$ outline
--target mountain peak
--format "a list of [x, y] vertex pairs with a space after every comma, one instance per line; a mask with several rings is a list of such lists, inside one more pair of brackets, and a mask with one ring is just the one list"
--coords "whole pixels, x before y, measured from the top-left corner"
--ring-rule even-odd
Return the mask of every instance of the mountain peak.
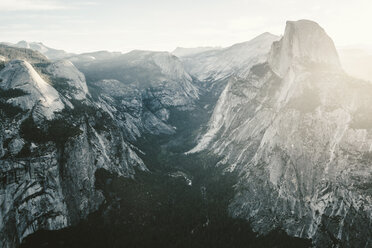
[[48, 119], [52, 119], [55, 111], [57, 112], [63, 109], [64, 105], [57, 90], [45, 81], [29, 62], [22, 60], [11, 60], [0, 73], [2, 80], [0, 87], [1, 90], [20, 90], [25, 93], [24, 95], [13, 97], [6, 102], [26, 110], [30, 110], [37, 106], [43, 115]]
[[337, 69], [341, 68], [338, 55], [334, 44], [331, 38], [326, 33], [322, 27], [321, 27], [315, 22], [308, 20], [300, 20], [298, 21], [287, 21], [284, 35], [280, 41], [274, 43], [271, 50], [269, 59], [271, 67], [278, 75], [283, 76], [289, 68], [295, 63], [308, 63], [306, 62], [322, 64], [328, 67]]
[[30, 46], [29, 42], [28, 42], [24, 40], [20, 41], [14, 45], [18, 46], [16, 47], [29, 48], [30, 48]]
[[45, 45], [41, 42], [31, 42], [24, 40], [22, 40], [15, 44], [9, 43], [8, 46], [30, 49], [39, 52], [48, 58], [48, 59], [55, 60], [61, 59], [72, 56], [73, 54], [68, 53], [62, 50], [51, 48]]

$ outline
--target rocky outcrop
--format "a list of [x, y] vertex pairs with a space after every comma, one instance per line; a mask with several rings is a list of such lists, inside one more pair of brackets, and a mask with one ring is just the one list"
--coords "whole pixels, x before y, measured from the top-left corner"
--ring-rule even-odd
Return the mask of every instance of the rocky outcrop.
[[30, 110], [35, 107], [40, 111], [42, 115], [49, 119], [53, 117], [54, 112], [63, 110], [64, 106], [57, 91], [43, 79], [27, 61], [17, 60], [13, 60], [6, 65], [0, 72], [0, 77], [2, 80], [0, 87], [1, 91], [8, 91], [10, 96], [10, 91], [18, 91], [20, 95], [15, 97], [9, 96], [7, 103], [20, 107], [23, 110]]
[[[64, 95], [67, 95], [70, 99], [73, 98], [79, 100], [85, 99], [88, 93], [88, 88], [85, 80], [85, 76], [68, 60], [60, 60], [49, 65], [45, 68], [45, 72], [50, 75], [54, 81], [65, 81]], [[61, 86], [61, 90], [63, 90]]]
[[196, 101], [199, 97], [199, 89], [194, 85], [191, 77], [185, 70], [179, 59], [170, 53], [164, 52], [136, 51], [131, 52], [106, 59], [87, 63], [76, 63], [76, 65], [86, 76], [92, 93], [100, 104], [106, 108], [111, 109], [124, 131], [127, 138], [133, 141], [145, 134], [174, 134], [175, 128], [168, 123], [172, 110], [176, 110], [185, 111], [193, 109]]
[[[0, 45], [0, 247], [15, 247], [28, 235], [42, 229], [55, 230], [75, 224], [97, 209], [104, 199], [103, 195], [95, 189], [95, 173], [100, 167], [121, 176], [132, 177], [136, 170], [148, 170], [138, 155], [144, 153], [134, 145], [143, 135], [171, 135], [177, 131], [170, 123], [171, 114], [189, 110], [190, 118], [196, 118], [209, 110], [214, 103], [209, 95], [215, 89], [209, 85], [230, 79], [219, 98], [205, 132], [190, 153], [206, 150], [224, 158], [216, 165], [227, 171], [235, 171], [238, 175], [234, 198], [229, 207], [230, 216], [247, 219], [255, 231], [264, 234], [280, 228], [292, 236], [312, 239], [315, 246], [367, 247], [371, 244], [372, 202], [371, 184], [372, 120], [371, 85], [348, 76], [342, 70], [332, 41], [320, 26], [312, 21], [303, 20], [295, 22], [288, 22], [284, 36], [278, 41], [279, 37], [266, 33], [250, 41], [227, 48], [200, 52], [182, 51], [190, 54], [180, 59], [166, 52], [133, 51], [127, 54], [103, 52], [91, 53], [52, 63], [42, 55], [33, 51]], [[193, 133], [188, 128], [188, 122], [182, 124], [186, 134]], [[192, 113], [197, 107], [205, 112]], [[175, 143], [191, 139], [181, 137]], [[204, 100], [198, 97], [207, 91]]]
[[91, 100], [84, 77], [70, 62], [63, 61], [54, 63], [46, 62], [32, 64], [24, 60], [11, 60], [5, 62], [5, 67], [0, 69], [0, 212], [0, 247], [13, 247], [20, 243], [26, 236], [41, 229], [56, 230], [76, 223], [98, 208], [104, 199], [101, 193], [95, 189], [95, 171], [99, 168], [104, 168], [119, 175], [128, 177], [134, 174], [134, 169], [147, 170], [145, 166], [125, 137], [111, 110]]
[[222, 80], [234, 75], [246, 76], [252, 66], [256, 64], [264, 62], [267, 58], [267, 55], [273, 42], [278, 40], [279, 37], [269, 33], [264, 33], [247, 42], [239, 43], [223, 49], [211, 49], [207, 51], [204, 51], [181, 57], [183, 63], [184, 63], [186, 70], [200, 81], [207, 81], [212, 82]]
[[[38, 59], [40, 55], [30, 50], [4, 47], [3, 67], [0, 67], [0, 230], [0, 247], [15, 247], [27, 236], [39, 230], [57, 230], [77, 223], [99, 207], [105, 198], [95, 187], [95, 173], [100, 167], [121, 176], [132, 177], [136, 170], [148, 170], [137, 154], [143, 152], [131, 144], [144, 134], [173, 134], [176, 129], [167, 122], [172, 110], [182, 111], [191, 110], [199, 96], [199, 89], [193, 85], [191, 76], [184, 70], [178, 58], [168, 53], [137, 51], [124, 55], [107, 56], [102, 54], [103, 58], [85, 63], [75, 63], [85, 72], [85, 76], [68, 60], [51, 62], [46, 59]], [[21, 60], [14, 60], [18, 54], [24, 54]], [[86, 76], [89, 82], [87, 86]]]
[[314, 64], [320, 65], [324, 68], [335, 69], [340, 68], [340, 64], [338, 55], [336, 49], [332, 40], [318, 24], [312, 21], [306, 20], [301, 20], [296, 22], [290, 21], [287, 22], [285, 32], [283, 38], [279, 41], [275, 42], [272, 47], [269, 58], [269, 62], [272, 69], [275, 73], [282, 77], [286, 75], [290, 67], [295, 64], [303, 64], [307, 66]]
[[314, 22], [302, 20], [295, 22], [288, 22], [284, 37], [273, 45], [267, 62], [253, 66], [247, 77], [233, 79], [228, 83], [217, 104], [209, 124], [209, 129], [191, 152], [196, 152], [207, 149], [224, 157], [220, 164], [226, 166], [226, 170], [234, 170], [240, 172], [240, 179], [236, 186], [236, 196], [229, 209], [232, 216], [245, 218], [250, 221], [254, 229], [264, 234], [274, 229], [279, 228], [296, 237], [310, 238], [316, 246], [323, 247], [335, 246], [339, 244], [346, 247], [367, 247], [371, 244], [372, 196], [370, 189], [372, 170], [370, 158], [372, 143], [371, 132], [372, 128], [370, 116], [372, 103], [369, 97], [372, 93], [371, 85], [347, 76], [340, 68], [337, 54], [332, 42], [322, 29]]

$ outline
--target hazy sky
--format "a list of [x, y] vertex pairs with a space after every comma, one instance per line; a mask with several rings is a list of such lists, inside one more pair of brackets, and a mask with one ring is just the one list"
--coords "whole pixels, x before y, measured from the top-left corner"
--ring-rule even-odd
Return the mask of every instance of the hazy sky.
[[82, 52], [96, 50], [103, 50], [128, 51], [134, 49], [161, 50], [172, 50], [178, 46], [188, 47], [201, 46], [228, 46], [234, 43], [246, 41], [266, 31], [276, 34], [283, 34], [286, 20], [309, 19], [316, 21], [322, 25], [338, 46], [363, 44], [367, 45], [372, 44], [372, 0], [236, 0], [121, 0], [0, 0], [0, 41], [15, 42], [21, 40], [40, 41], [51, 47], [63, 49], [72, 52]]

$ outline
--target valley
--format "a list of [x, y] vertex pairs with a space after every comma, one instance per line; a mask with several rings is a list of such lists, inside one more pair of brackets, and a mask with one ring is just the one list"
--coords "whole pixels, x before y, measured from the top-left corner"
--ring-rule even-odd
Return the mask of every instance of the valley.
[[136, 50], [126, 53], [101, 51], [81, 54], [73, 54], [37, 43], [0, 44], [0, 247], [368, 247], [372, 242], [371, 150], [372, 146], [371, 96], [372, 87], [369, 82], [349, 76], [343, 69], [333, 41], [317, 23], [307, 20], [287, 21], [283, 37], [265, 33], [249, 41], [222, 48], [177, 48], [174, 53]]

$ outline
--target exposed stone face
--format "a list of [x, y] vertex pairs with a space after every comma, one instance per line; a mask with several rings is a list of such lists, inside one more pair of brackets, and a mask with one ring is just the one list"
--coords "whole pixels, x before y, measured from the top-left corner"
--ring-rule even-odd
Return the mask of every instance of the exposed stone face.
[[80, 129], [82, 133], [75, 137], [71, 137], [63, 146], [55, 145], [51, 142], [38, 144], [38, 146], [30, 156], [18, 158], [11, 157], [0, 160], [0, 171], [2, 183], [0, 188], [2, 225], [0, 226], [1, 232], [2, 247], [12, 246], [16, 244], [29, 234], [41, 229], [56, 230], [76, 223], [93, 211], [97, 210], [104, 199], [100, 192], [95, 190], [95, 178], [94, 174], [97, 168], [104, 168], [119, 175], [128, 176], [134, 173], [133, 168], [137, 166], [140, 170], [147, 170], [143, 163], [125, 142], [120, 132], [113, 130], [99, 134], [92, 126], [81, 123]]
[[[103, 76], [98, 81], [91, 80], [89, 85], [93, 92], [89, 92], [85, 77], [70, 61], [65, 60], [50, 62], [46, 60], [38, 61], [38, 55], [29, 50], [19, 50], [5, 47], [4, 67], [0, 68], [0, 104], [0, 247], [15, 247], [27, 236], [41, 229], [56, 230], [75, 224], [97, 209], [102, 204], [104, 197], [95, 187], [95, 173], [100, 167], [121, 176], [132, 177], [136, 170], [148, 170], [137, 154], [140, 150], [130, 143], [145, 134], [173, 134], [176, 130], [168, 122], [171, 108], [182, 110], [191, 110], [199, 96], [198, 88], [192, 84], [192, 78], [184, 69], [179, 59], [168, 53], [136, 51], [126, 55], [115, 55], [111, 65], [97, 75]], [[94, 77], [95, 67], [107, 66], [105, 62], [86, 66], [87, 77]], [[32, 63], [22, 60], [11, 60], [21, 51], [31, 58]], [[120, 75], [119, 80], [104, 77], [107, 75]], [[120, 74], [122, 70], [127, 70], [130, 74]], [[4, 108], [15, 109], [10, 113]]]
[[94, 91], [100, 104], [111, 111], [121, 127], [127, 138], [133, 141], [145, 134], [151, 134], [155, 135], [164, 134], [175, 134], [175, 128], [168, 123], [171, 109], [184, 110], [192, 110], [199, 97], [199, 90], [193, 83], [191, 76], [185, 71], [181, 62], [178, 58], [171, 54], [166, 52], [132, 51], [132, 52], [116, 56], [102, 61], [98, 60], [90, 63], [75, 62], [77, 67], [81, 69], [89, 80], [88, 84]]
[[[218, 102], [211, 119], [208, 131], [191, 152], [207, 149], [225, 157], [221, 164], [225, 164], [227, 170], [236, 170], [240, 172], [240, 179], [236, 187], [236, 196], [229, 209], [232, 216], [245, 218], [251, 222], [254, 229], [264, 234], [276, 228], [282, 228], [290, 235], [312, 239], [317, 246], [326, 247], [338, 242], [347, 247], [366, 247], [371, 244], [372, 196], [370, 185], [372, 178], [372, 170], [370, 158], [372, 143], [372, 120], [368, 117], [372, 112], [371, 85], [349, 77], [339, 69], [337, 53], [322, 29], [310, 22], [288, 22], [285, 34], [281, 41], [273, 45], [269, 62], [255, 66], [251, 70], [248, 77], [231, 79]], [[313, 33], [319, 43], [314, 47], [307, 48], [314, 42]], [[324, 54], [317, 52], [315, 48], [329, 52]]]
[[134, 174], [134, 169], [147, 170], [142, 161], [132, 149], [124, 135], [117, 120], [113, 118], [112, 110], [91, 101], [84, 76], [69, 62], [64, 61], [38, 65], [19, 60], [9, 60], [0, 72], [1, 105], [0, 120], [0, 247], [15, 247], [28, 235], [40, 229], [53, 230], [60, 229], [76, 223], [97, 209], [104, 199], [101, 193], [95, 189], [95, 171], [100, 167], [123, 176], [130, 176]]
[[[215, 107], [206, 132], [191, 153], [208, 150], [225, 158], [218, 165], [239, 173], [235, 196], [229, 207], [231, 216], [247, 219], [258, 233], [265, 234], [276, 228], [281, 228], [292, 236], [311, 238], [316, 246], [327, 247], [339, 243], [346, 247], [368, 247], [372, 242], [372, 194], [371, 190], [372, 172], [371, 162], [372, 142], [372, 85], [347, 76], [341, 69], [333, 42], [319, 25], [310, 21], [288, 22], [282, 39], [267, 33], [249, 42], [238, 44], [229, 48], [213, 50], [188, 56], [182, 60], [197, 79], [215, 81], [230, 78]], [[178, 58], [168, 53], [158, 52], [134, 51], [125, 55], [105, 52], [77, 56], [74, 62], [84, 75], [68, 61], [49, 62], [46, 58], [29, 50], [0, 46], [0, 187], [0, 247], [14, 247], [28, 235], [41, 229], [54, 230], [75, 224], [97, 209], [105, 198], [95, 188], [95, 172], [99, 167], [126, 177], [134, 176], [135, 169], [148, 170], [137, 154], [141, 150], [130, 143], [144, 135], [173, 134], [177, 129], [168, 123], [172, 109], [192, 110], [201, 93]]]
[[67, 90], [66, 95], [70, 98], [74, 98], [78, 100], [82, 100], [85, 99], [88, 92], [88, 88], [85, 80], [85, 76], [79, 71], [77, 69], [70, 61], [66, 60], [60, 60], [53, 63], [46, 68], [46, 72], [53, 76], [55, 78], [59, 79], [64, 78], [66, 81], [68, 92]]
[[339, 69], [341, 68], [338, 55], [336, 49], [332, 40], [318, 24], [312, 21], [306, 20], [295, 21], [288, 21], [286, 26], [284, 35], [280, 41], [274, 42], [270, 53], [269, 60], [270, 65], [274, 72], [283, 77], [287, 73], [292, 64], [313, 63], [319, 64], [330, 69]]
[[61, 179], [59, 176], [58, 162], [56, 158], [56, 154], [52, 151], [42, 157], [38, 157], [30, 159], [6, 160], [1, 160], [1, 175], [2, 183], [0, 191], [1, 205], [1, 247], [12, 247], [19, 243], [23, 238], [39, 229], [43, 229], [52, 230], [66, 227], [68, 223], [68, 213], [61, 186]]
[[31, 64], [23, 60], [12, 60], [0, 72], [0, 77], [2, 81], [0, 85], [0, 90], [18, 90], [24, 92], [24, 95], [16, 97], [11, 97], [6, 101], [11, 104], [19, 107], [25, 110], [30, 110], [36, 106], [43, 116], [49, 119], [53, 118], [54, 112], [60, 111], [65, 107], [57, 91], [50, 85], [39, 75]]
[[210, 83], [228, 78], [233, 75], [246, 76], [249, 72], [250, 68], [257, 63], [261, 63], [267, 60], [267, 55], [273, 42], [278, 40], [279, 37], [269, 33], [264, 33], [247, 42], [240, 43], [226, 48], [220, 49], [217, 48], [204, 51], [202, 49], [200, 52], [181, 57], [182, 60], [188, 72], [201, 81], [209, 81]]

